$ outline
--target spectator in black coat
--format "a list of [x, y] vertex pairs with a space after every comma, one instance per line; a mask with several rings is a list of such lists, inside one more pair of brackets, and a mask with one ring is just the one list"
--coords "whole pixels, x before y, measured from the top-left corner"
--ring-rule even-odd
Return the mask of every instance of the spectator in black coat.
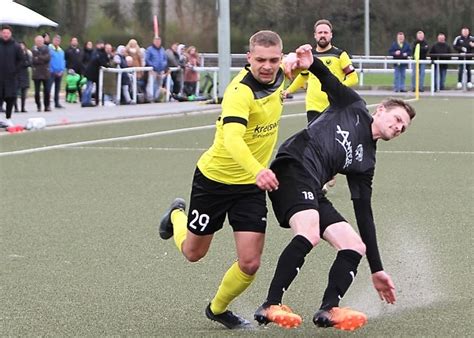
[[[451, 59], [449, 55], [452, 51], [450, 45], [446, 43], [446, 37], [444, 33], [440, 32], [437, 37], [437, 41], [431, 48], [429, 54], [432, 60], [447, 60]], [[445, 83], [448, 66], [447, 64], [435, 64], [435, 91], [444, 90], [445, 88]]]
[[[76, 74], [80, 75], [80, 79], [82, 80], [82, 75], [84, 71], [83, 62], [83, 52], [79, 46], [78, 40], [75, 36], [71, 38], [70, 47], [66, 50], [65, 54], [66, 68], [74, 70]], [[79, 100], [80, 102], [82, 98], [82, 92], [80, 86], [78, 88]]]
[[92, 57], [92, 54], [94, 50], [93, 48], [93, 44], [91, 41], [87, 41], [84, 45], [82, 57], [82, 66], [83, 72], [84, 72], [86, 68]]
[[[29, 69], [32, 64], [32, 54], [30, 50], [26, 46], [24, 42], [20, 42], [19, 44], [21, 48], [22, 52], [22, 61], [19, 70], [17, 74], [17, 89], [20, 93], [21, 101], [21, 112], [26, 113], [25, 105], [28, 88], [30, 87], [30, 78]], [[17, 101], [15, 99], [15, 112], [19, 112]]]
[[[419, 60], [426, 60], [427, 54], [429, 50], [429, 46], [426, 40], [425, 41], [425, 36], [424, 32], [420, 30], [416, 35], [416, 40], [413, 42], [412, 51], [413, 60], [415, 57], [416, 46], [419, 45], [420, 47]], [[425, 70], [426, 64], [419, 63], [419, 89], [422, 93], [424, 90], [424, 86]], [[416, 87], [416, 68], [413, 64], [412, 79], [412, 91], [415, 91]]]
[[68, 69], [72, 69], [74, 70], [76, 74], [82, 74], [83, 72], [83, 67], [82, 63], [83, 57], [83, 53], [81, 49], [79, 48], [78, 41], [76, 37], [72, 37], [70, 45], [68, 48], [65, 53], [66, 68]]
[[[94, 83], [97, 91], [98, 85], [100, 67], [107, 66], [109, 62], [109, 58], [105, 50], [105, 45], [103, 41], [100, 40], [96, 42], [96, 49], [92, 54], [90, 62], [86, 66], [84, 74], [87, 79], [86, 87], [83, 94], [81, 103], [82, 107], [89, 107], [93, 106], [92, 102], [92, 94]], [[97, 106], [100, 99], [96, 92], [96, 104]]]
[[12, 30], [10, 26], [6, 25], [2, 26], [0, 42], [0, 101], [6, 102], [6, 107], [5, 111], [6, 115], [6, 122], [7, 126], [12, 126], [14, 125], [11, 119], [12, 112], [17, 92], [17, 87], [16, 82], [17, 74], [23, 59], [22, 52], [20, 46], [16, 43], [12, 37]]
[[37, 111], [40, 112], [41, 110], [41, 101], [40, 97], [41, 85], [43, 86], [43, 93], [44, 111], [46, 112], [51, 111], [50, 104], [50, 92], [48, 87], [48, 83], [50, 76], [50, 72], [49, 65], [51, 56], [50, 55], [49, 49], [44, 43], [44, 39], [41, 35], [35, 36], [35, 44], [32, 49], [33, 60], [32, 61], [32, 77], [34, 84], [35, 96], [35, 100], [37, 107]]
[[[456, 51], [461, 54], [472, 54], [474, 50], [474, 36], [470, 35], [469, 27], [463, 27], [461, 30], [461, 35], [457, 36], [453, 42], [453, 46]], [[471, 64], [460, 64], [458, 71], [458, 79], [457, 88], [460, 89], [462, 88], [462, 84], [464, 68], [466, 70], [467, 80], [467, 88], [470, 89], [473, 87], [471, 80]], [[460, 59], [463, 60], [470, 60], [473, 58], [470, 56], [461, 56]]]

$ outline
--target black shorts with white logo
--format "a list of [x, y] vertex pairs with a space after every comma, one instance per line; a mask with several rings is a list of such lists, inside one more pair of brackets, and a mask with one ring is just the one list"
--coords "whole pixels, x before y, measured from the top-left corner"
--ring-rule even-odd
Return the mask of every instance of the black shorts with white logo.
[[281, 227], [289, 228], [289, 221], [292, 216], [300, 211], [312, 209], [318, 210], [320, 219], [320, 236], [329, 225], [340, 222], [347, 222], [344, 218], [334, 207], [330, 201], [326, 198], [322, 192], [320, 183], [315, 180], [300, 163], [291, 159], [282, 159], [274, 161], [270, 167], [275, 174], [279, 182], [279, 189], [269, 193], [275, 215]]
[[234, 232], [243, 231], [265, 233], [267, 221], [267, 209], [265, 192], [261, 190], [254, 184], [247, 184], [237, 185], [220, 183], [209, 179], [196, 167], [193, 180], [188, 217], [188, 228], [193, 234], [200, 235], [207, 235], [215, 233], [223, 227], [226, 215]]

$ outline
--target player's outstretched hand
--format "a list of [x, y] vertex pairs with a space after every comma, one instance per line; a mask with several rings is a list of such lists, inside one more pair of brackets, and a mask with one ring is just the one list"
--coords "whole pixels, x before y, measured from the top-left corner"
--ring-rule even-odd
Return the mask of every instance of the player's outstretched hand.
[[294, 74], [292, 73], [297, 69], [308, 69], [311, 65], [313, 63], [312, 46], [308, 44], [306, 44], [297, 48], [295, 52], [287, 54], [283, 60], [284, 68], [285, 73], [288, 78], [292, 79]]
[[279, 182], [278, 181], [276, 177], [276, 176], [271, 169], [263, 169], [257, 174], [256, 179], [256, 183], [258, 187], [262, 190], [271, 191], [278, 189]]
[[390, 304], [394, 304], [396, 300], [395, 289], [394, 283], [392, 281], [391, 277], [384, 271], [379, 271], [372, 274], [372, 279], [374, 286], [378, 293], [381, 300], [383, 300]]
[[306, 44], [297, 48], [295, 52], [296, 52], [297, 59], [298, 61], [297, 68], [302, 69], [307, 69], [310, 67], [314, 60], [312, 52], [312, 48], [313, 48], [310, 44]]

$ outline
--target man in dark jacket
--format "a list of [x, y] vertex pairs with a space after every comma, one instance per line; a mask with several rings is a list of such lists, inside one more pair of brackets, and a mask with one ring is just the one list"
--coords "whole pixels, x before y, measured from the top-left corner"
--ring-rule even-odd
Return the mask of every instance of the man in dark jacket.
[[100, 40], [96, 42], [96, 48], [93, 53], [90, 61], [86, 67], [84, 75], [87, 79], [86, 89], [85, 89], [83, 94], [81, 103], [82, 107], [92, 107], [92, 92], [94, 84], [96, 84], [96, 104], [97, 106], [100, 99], [98, 96], [98, 84], [100, 67], [108, 65], [109, 59], [107, 54], [105, 50], [105, 45], [103, 41]]
[[[451, 59], [448, 54], [452, 53], [451, 47], [446, 43], [446, 37], [444, 33], [440, 32], [437, 37], [437, 41], [431, 48], [429, 54], [432, 60], [449, 60]], [[448, 66], [447, 64], [435, 64], [435, 91], [444, 90], [445, 88], [445, 83]]]
[[12, 37], [12, 30], [10, 26], [2, 26], [0, 42], [0, 101], [6, 102], [6, 122], [7, 126], [12, 126], [14, 125], [11, 119], [12, 111], [16, 97], [17, 90], [16, 81], [16, 77], [22, 61], [23, 59], [22, 52], [20, 46], [16, 43]]
[[[419, 45], [420, 47], [420, 51], [419, 60], [426, 60], [427, 55], [429, 48], [427, 41], [425, 40], [425, 36], [424, 32], [420, 30], [416, 35], [416, 39], [413, 44], [412, 49], [412, 55], [415, 60], [415, 54], [416, 46]], [[419, 91], [422, 92], [425, 90], [423, 88], [424, 86], [425, 70], [426, 64], [419, 63]], [[414, 92], [416, 88], [416, 68], [413, 64], [412, 79], [412, 86], [411, 88]]]
[[171, 77], [173, 82], [172, 93], [174, 94], [178, 94], [181, 92], [181, 88], [183, 77], [183, 71], [185, 64], [185, 59], [183, 55], [179, 53], [179, 42], [174, 42], [169, 49], [166, 50], [166, 53], [168, 61], [168, 67], [179, 67], [180, 69], [171, 72]]
[[50, 76], [50, 72], [49, 65], [51, 56], [50, 55], [49, 49], [44, 43], [44, 39], [41, 35], [35, 36], [35, 44], [32, 49], [33, 60], [32, 61], [32, 77], [34, 84], [35, 96], [35, 100], [37, 107], [37, 111], [40, 112], [41, 110], [41, 102], [40, 95], [41, 85], [43, 85], [43, 93], [44, 111], [47, 112], [51, 111], [50, 106], [50, 92], [48, 87], [48, 83]]
[[[461, 31], [461, 35], [457, 36], [454, 41], [453, 46], [456, 51], [461, 54], [472, 54], [474, 50], [474, 36], [470, 35], [469, 28], [463, 27]], [[471, 80], [471, 65], [467, 64], [460, 64], [458, 71], [458, 79], [457, 88], [460, 89], [462, 88], [463, 76], [464, 69], [466, 69], [467, 81], [467, 88], [470, 89], [473, 87]], [[468, 57], [464, 56], [459, 59], [470, 60], [473, 58], [468, 56]]]
[[[83, 63], [82, 65], [83, 57], [83, 52], [79, 46], [78, 39], [72, 36], [69, 48], [66, 50], [65, 55], [66, 66], [67, 70], [73, 69], [76, 74], [80, 75], [81, 80], [82, 79], [83, 69]], [[83, 100], [82, 99], [82, 95], [80, 86], [78, 86], [79, 101]]]

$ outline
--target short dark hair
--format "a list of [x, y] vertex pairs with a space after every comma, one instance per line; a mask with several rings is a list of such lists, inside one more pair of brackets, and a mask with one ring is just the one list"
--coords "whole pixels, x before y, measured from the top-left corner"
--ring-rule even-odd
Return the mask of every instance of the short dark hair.
[[401, 99], [395, 98], [390, 97], [383, 100], [381, 103], [387, 110], [389, 110], [393, 108], [399, 107], [405, 110], [408, 114], [411, 120], [415, 117], [416, 113], [415, 109], [408, 103]]
[[317, 26], [324, 24], [329, 26], [332, 32], [332, 25], [330, 21], [326, 19], [321, 19], [317, 21], [314, 25], [314, 31], [316, 31]]
[[249, 50], [252, 51], [256, 45], [267, 47], [274, 46], [278, 46], [282, 49], [283, 48], [283, 44], [281, 39], [279, 35], [275, 32], [268, 30], [261, 30], [251, 36], [249, 40]]
[[2, 31], [6, 29], [11, 31], [9, 32], [12, 32], [12, 30], [11, 26], [7, 25], [2, 25]]

